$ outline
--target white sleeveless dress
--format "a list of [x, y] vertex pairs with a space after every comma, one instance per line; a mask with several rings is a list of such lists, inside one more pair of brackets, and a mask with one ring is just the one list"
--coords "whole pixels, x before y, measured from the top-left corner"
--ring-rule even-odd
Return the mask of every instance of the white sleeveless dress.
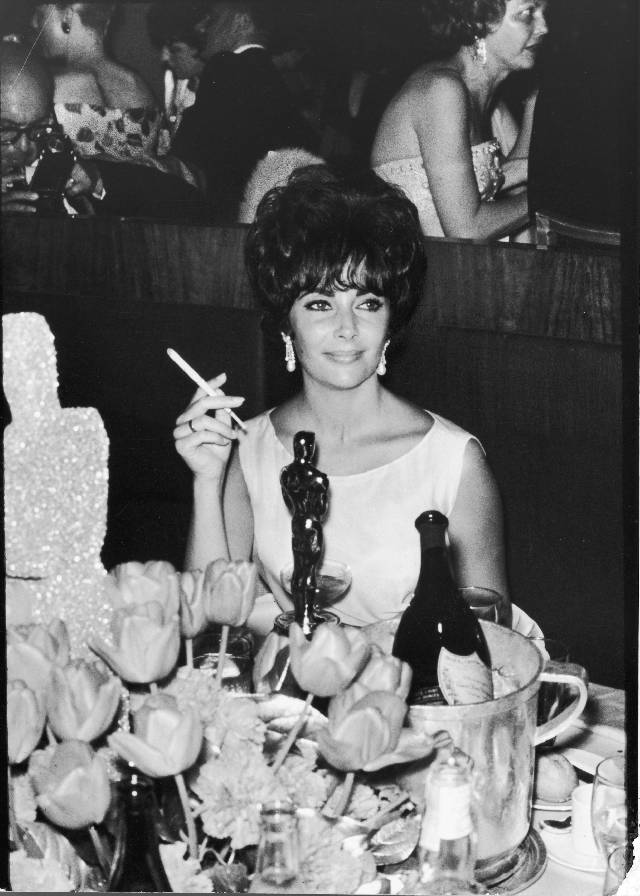
[[[417, 208], [423, 233], [427, 236], [443, 238], [444, 234], [433, 199], [421, 156], [382, 163], [373, 170], [386, 181], [400, 187]], [[492, 201], [504, 181], [501, 165], [502, 154], [500, 144], [495, 138], [472, 146], [472, 160], [477, 184], [482, 201]]]
[[[330, 607], [345, 624], [361, 626], [393, 617], [403, 609], [403, 600], [414, 588], [420, 568], [420, 544], [414, 521], [424, 510], [437, 509], [449, 517], [454, 507], [462, 470], [465, 447], [473, 436], [437, 414], [431, 413], [434, 423], [422, 440], [402, 456], [383, 466], [355, 475], [330, 475], [329, 510], [323, 526], [326, 559], [346, 562], [352, 570], [352, 584], [346, 595]], [[241, 466], [248, 489], [254, 518], [254, 556], [265, 583], [282, 609], [291, 609], [291, 605], [279, 582], [280, 571], [292, 561], [291, 536], [291, 516], [282, 497], [279, 480], [281, 468], [293, 460], [293, 454], [278, 440], [268, 411], [247, 422], [248, 434], [240, 441], [239, 452]]]

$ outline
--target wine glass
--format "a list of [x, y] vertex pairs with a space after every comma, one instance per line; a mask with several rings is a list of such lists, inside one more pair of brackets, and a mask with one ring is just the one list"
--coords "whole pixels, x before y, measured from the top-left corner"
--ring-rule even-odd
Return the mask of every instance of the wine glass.
[[462, 596], [477, 618], [491, 622], [498, 623], [500, 602], [502, 601], [501, 595], [497, 592], [487, 588], [476, 586], [467, 586], [458, 588], [458, 593]]
[[605, 860], [619, 846], [626, 842], [627, 832], [627, 819], [625, 777], [625, 760], [620, 754], [604, 758], [596, 768], [591, 805], [591, 821], [595, 840]]
[[[317, 608], [322, 608], [337, 602], [346, 592], [352, 583], [352, 575], [350, 567], [346, 564], [338, 561], [328, 559], [322, 561], [316, 569], [316, 583], [318, 591], [318, 599]], [[291, 593], [291, 582], [293, 571], [293, 562], [281, 569], [280, 578], [281, 585], [289, 596]]]

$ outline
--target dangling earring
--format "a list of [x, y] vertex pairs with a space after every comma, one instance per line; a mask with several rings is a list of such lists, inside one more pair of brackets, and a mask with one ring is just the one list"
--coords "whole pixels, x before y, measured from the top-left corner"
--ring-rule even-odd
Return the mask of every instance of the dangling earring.
[[295, 371], [296, 367], [296, 360], [292, 340], [290, 335], [283, 333], [281, 333], [282, 338], [285, 345], [285, 362], [287, 371], [291, 373]]
[[486, 66], [487, 57], [486, 42], [484, 38], [476, 36], [474, 39], [474, 43], [471, 49], [472, 58], [481, 66]]
[[380, 376], [385, 376], [387, 368], [386, 361], [386, 350], [390, 343], [390, 340], [387, 340], [384, 344], [379, 362], [376, 369], [376, 373]]
[[69, 35], [71, 31], [71, 23], [66, 20], [62, 22], [62, 31], [67, 35]]

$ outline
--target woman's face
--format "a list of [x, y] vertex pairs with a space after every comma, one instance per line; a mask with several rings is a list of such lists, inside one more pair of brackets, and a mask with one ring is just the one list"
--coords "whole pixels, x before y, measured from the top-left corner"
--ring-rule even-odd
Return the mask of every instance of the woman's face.
[[68, 49], [69, 36], [61, 29], [65, 12], [54, 4], [38, 4], [35, 9], [31, 21], [31, 27], [37, 42], [37, 49], [40, 54], [48, 59], [63, 57]]
[[289, 317], [295, 352], [299, 363], [306, 375], [320, 383], [341, 389], [354, 389], [375, 374], [387, 335], [391, 309], [387, 299], [353, 289], [346, 289], [329, 296], [318, 293], [309, 293], [297, 299], [292, 306]]
[[487, 53], [492, 55], [498, 63], [512, 70], [530, 69], [534, 66], [538, 49], [541, 41], [548, 31], [545, 18], [546, 0], [507, 0], [505, 14], [501, 22], [492, 29], [486, 36]]

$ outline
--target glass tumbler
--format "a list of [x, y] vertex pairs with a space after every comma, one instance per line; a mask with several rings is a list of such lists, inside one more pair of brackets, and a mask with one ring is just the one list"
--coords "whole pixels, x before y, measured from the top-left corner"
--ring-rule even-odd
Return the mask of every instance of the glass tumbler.
[[260, 815], [260, 835], [256, 863], [256, 873], [266, 883], [277, 886], [291, 883], [298, 876], [298, 836], [296, 807], [289, 801], [272, 801], [261, 806]]

